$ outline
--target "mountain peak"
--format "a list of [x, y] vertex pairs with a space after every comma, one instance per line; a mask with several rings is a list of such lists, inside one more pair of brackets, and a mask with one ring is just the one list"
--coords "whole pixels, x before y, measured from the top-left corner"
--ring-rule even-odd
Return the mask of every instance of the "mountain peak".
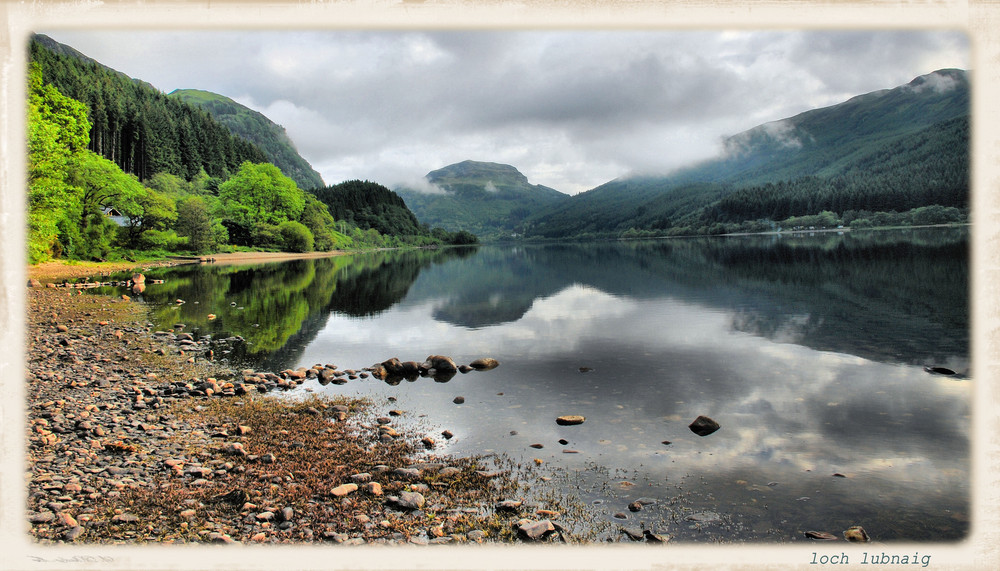
[[472, 179], [494, 180], [494, 185], [503, 182], [518, 184], [528, 184], [528, 178], [516, 168], [510, 165], [490, 162], [485, 162], [470, 160], [466, 160], [429, 172], [425, 177], [430, 183], [451, 182], [466, 182]]

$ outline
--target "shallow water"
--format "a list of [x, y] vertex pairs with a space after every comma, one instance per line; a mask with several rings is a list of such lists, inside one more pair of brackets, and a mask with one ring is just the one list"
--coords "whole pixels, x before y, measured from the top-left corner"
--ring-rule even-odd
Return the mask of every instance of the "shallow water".
[[[836, 533], [860, 523], [875, 540], [956, 540], [967, 534], [970, 505], [969, 450], [970, 397], [967, 232], [940, 228], [922, 231], [701, 239], [539, 246], [485, 246], [476, 249], [383, 253], [247, 267], [191, 266], [147, 273], [165, 283], [150, 285], [141, 298], [154, 305], [158, 329], [182, 322], [195, 335], [241, 336], [248, 342], [216, 357], [266, 371], [329, 363], [356, 370], [392, 357], [420, 362], [430, 354], [449, 355], [461, 364], [486, 355], [502, 362], [498, 369], [460, 374], [444, 383], [426, 377], [391, 385], [371, 378], [324, 386], [310, 380], [304, 387], [319, 393], [370, 396], [377, 403], [408, 411], [405, 419], [438, 440], [437, 452], [464, 454], [497, 452], [530, 466], [542, 459], [541, 471], [596, 510], [596, 521], [653, 529], [690, 541], [802, 541], [807, 529]], [[716, 419], [722, 429], [702, 438], [687, 428], [699, 414]], [[556, 416], [585, 415], [585, 424], [557, 426]], [[956, 377], [927, 374], [928, 364], [957, 370]], [[632, 513], [625, 507], [640, 497], [653, 502]], [[607, 536], [620, 540], [616, 526], [608, 526]], [[445, 428], [456, 435], [450, 441], [438, 436]]]

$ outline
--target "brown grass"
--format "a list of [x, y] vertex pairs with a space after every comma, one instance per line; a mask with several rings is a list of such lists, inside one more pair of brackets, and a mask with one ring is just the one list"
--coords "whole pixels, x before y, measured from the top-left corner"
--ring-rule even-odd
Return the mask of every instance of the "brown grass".
[[[508, 522], [494, 514], [491, 506], [498, 500], [518, 494], [518, 484], [503, 474], [489, 479], [475, 473], [484, 468], [482, 459], [452, 459], [447, 464], [461, 469], [461, 474], [443, 479], [427, 471], [418, 482], [401, 481], [390, 471], [377, 473], [375, 466], [405, 467], [412, 462], [413, 444], [403, 439], [380, 443], [375, 426], [366, 427], [363, 401], [337, 401], [312, 397], [299, 402], [256, 395], [247, 398], [200, 401], [178, 415], [204, 423], [210, 430], [226, 431], [230, 436], [219, 440], [218, 450], [190, 449], [190, 455], [200, 457], [202, 465], [225, 470], [202, 486], [192, 486], [193, 478], [165, 469], [152, 488], [125, 489], [118, 498], [108, 498], [95, 507], [93, 518], [78, 541], [109, 542], [206, 542], [222, 534], [241, 542], [294, 542], [321, 541], [331, 533], [363, 537], [368, 541], [383, 539], [433, 538], [438, 535], [483, 530], [493, 540], [511, 540], [513, 533]], [[384, 496], [374, 496], [359, 490], [344, 498], [334, 498], [329, 491], [359, 472], [369, 472], [387, 495], [399, 494], [413, 483], [425, 483], [430, 490], [422, 493], [428, 501], [421, 512], [409, 512], [388, 507]], [[332, 405], [345, 403], [359, 422], [333, 422]], [[246, 505], [232, 505], [212, 499], [238, 489], [247, 493]], [[240, 442], [250, 456], [224, 455], [223, 444]], [[280, 511], [288, 506], [294, 510], [291, 528], [279, 529]], [[258, 522], [256, 515], [269, 510], [277, 516], [270, 522]], [[273, 454], [276, 461], [267, 464], [251, 458]], [[122, 513], [135, 515], [136, 521], [115, 520]], [[238, 426], [250, 427], [247, 434], [236, 437]], [[310, 407], [320, 415], [307, 412]]]

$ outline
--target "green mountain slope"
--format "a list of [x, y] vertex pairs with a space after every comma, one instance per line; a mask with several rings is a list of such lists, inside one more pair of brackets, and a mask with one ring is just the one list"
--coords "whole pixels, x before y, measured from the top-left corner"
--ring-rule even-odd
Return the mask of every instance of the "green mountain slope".
[[246, 107], [224, 96], [207, 91], [192, 89], [179, 89], [172, 92], [167, 96], [201, 108], [209, 112], [212, 117], [224, 125], [235, 135], [258, 146], [267, 155], [269, 162], [277, 166], [285, 175], [294, 180], [301, 189], [321, 188], [325, 185], [321, 177], [304, 158], [300, 156], [284, 128], [276, 124], [262, 114]]
[[705, 232], [713, 225], [760, 219], [781, 220], [787, 217], [817, 214], [825, 210], [841, 215], [849, 211], [900, 211], [931, 205], [959, 208], [968, 207], [968, 140], [969, 84], [965, 70], [940, 70], [914, 79], [908, 84], [855, 97], [843, 103], [756, 127], [725, 140], [725, 155], [663, 176], [637, 176], [615, 180], [576, 196], [564, 204], [533, 216], [526, 222], [527, 234], [551, 238], [587, 235], [618, 236], [631, 229], [662, 233]]
[[264, 152], [255, 145], [232, 135], [227, 128], [217, 122], [204, 111], [168, 97], [152, 86], [107, 67], [71, 48], [42, 35], [33, 35], [29, 44], [30, 62], [40, 65], [44, 82], [53, 86], [61, 93], [85, 104], [91, 127], [89, 135], [89, 149], [114, 163], [124, 171], [145, 180], [160, 172], [166, 172], [189, 180], [203, 169], [212, 177], [225, 177], [237, 170], [243, 161], [262, 162], [266, 160]]
[[513, 166], [501, 164], [468, 160], [430, 172], [424, 177], [434, 191], [428, 192], [400, 186], [395, 190], [423, 223], [453, 231], [465, 230], [484, 237], [495, 237], [519, 231], [524, 220], [532, 213], [567, 200], [569, 196], [549, 187], [530, 184], [527, 178]]

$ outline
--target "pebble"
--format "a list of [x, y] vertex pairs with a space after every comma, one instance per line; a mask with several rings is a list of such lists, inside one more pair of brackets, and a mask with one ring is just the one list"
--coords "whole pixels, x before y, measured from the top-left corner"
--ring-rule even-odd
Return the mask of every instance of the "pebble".
[[354, 483], [347, 483], [336, 487], [332, 489], [330, 493], [335, 497], [343, 497], [348, 495], [358, 490], [358, 485]]
[[[241, 542], [267, 543], [316, 539], [346, 544], [369, 543], [367, 532], [358, 529], [343, 534], [333, 525], [302, 515], [299, 505], [264, 499], [280, 497], [266, 492], [297, 484], [298, 476], [267, 474], [280, 459], [271, 453], [252, 454], [240, 437], [251, 433], [250, 427], [230, 421], [224, 426], [205, 424], [201, 419], [176, 416], [171, 405], [183, 399], [195, 399], [195, 412], [210, 412], [209, 400], [237, 398], [253, 390], [265, 392], [295, 387], [306, 378], [322, 379], [324, 368], [293, 371], [286, 375], [246, 370], [229, 374], [208, 359], [222, 352], [224, 345], [243, 343], [242, 338], [213, 338], [183, 324], [160, 331], [144, 321], [129, 322], [127, 314], [99, 319], [108, 323], [97, 330], [98, 319], [75, 318], [80, 298], [65, 299], [57, 289], [29, 289], [28, 348], [28, 460], [31, 468], [25, 517], [35, 538], [44, 542], [77, 540], [89, 529], [102, 538], [125, 543], [143, 538], [154, 538], [171, 524], [191, 535], [186, 541], [227, 544]], [[452, 508], [442, 490], [451, 485], [442, 479], [460, 477], [466, 470], [436, 462], [397, 467], [383, 465], [366, 467], [335, 488], [347, 492], [342, 496], [308, 499], [311, 505], [329, 503], [332, 509], [355, 509], [372, 501], [370, 524], [389, 518], [428, 518], [418, 544], [484, 542], [488, 536], [482, 529], [451, 533], [459, 520], [441, 523]], [[115, 515], [94, 509], [94, 502], [128, 498], [131, 491], [155, 484], [188, 498], [163, 511], [164, 520], [141, 511], [128, 512], [123, 502]], [[210, 500], [238, 488], [229, 475], [255, 471], [258, 484], [249, 484], [238, 503]], [[412, 513], [394, 516], [381, 512], [383, 503], [370, 497], [383, 495], [387, 481], [397, 491], [402, 481], [410, 484], [391, 503]], [[345, 421], [351, 412], [349, 406], [309, 407], [301, 414]], [[390, 419], [404, 414], [394, 409], [376, 421], [393, 435]], [[426, 472], [438, 472], [431, 485], [418, 481]], [[147, 366], [146, 356], [167, 363], [161, 368]], [[494, 478], [501, 473], [479, 469], [478, 478]], [[407, 535], [400, 534], [388, 543], [407, 543]], [[94, 297], [109, 306], [122, 303], [114, 299]], [[184, 375], [171, 368], [188, 360]], [[295, 436], [286, 437], [289, 449], [296, 447]], [[369, 498], [350, 496], [360, 488]], [[443, 439], [453, 438], [451, 431], [442, 431]], [[484, 507], [478, 505], [471, 513], [480, 514]]]

